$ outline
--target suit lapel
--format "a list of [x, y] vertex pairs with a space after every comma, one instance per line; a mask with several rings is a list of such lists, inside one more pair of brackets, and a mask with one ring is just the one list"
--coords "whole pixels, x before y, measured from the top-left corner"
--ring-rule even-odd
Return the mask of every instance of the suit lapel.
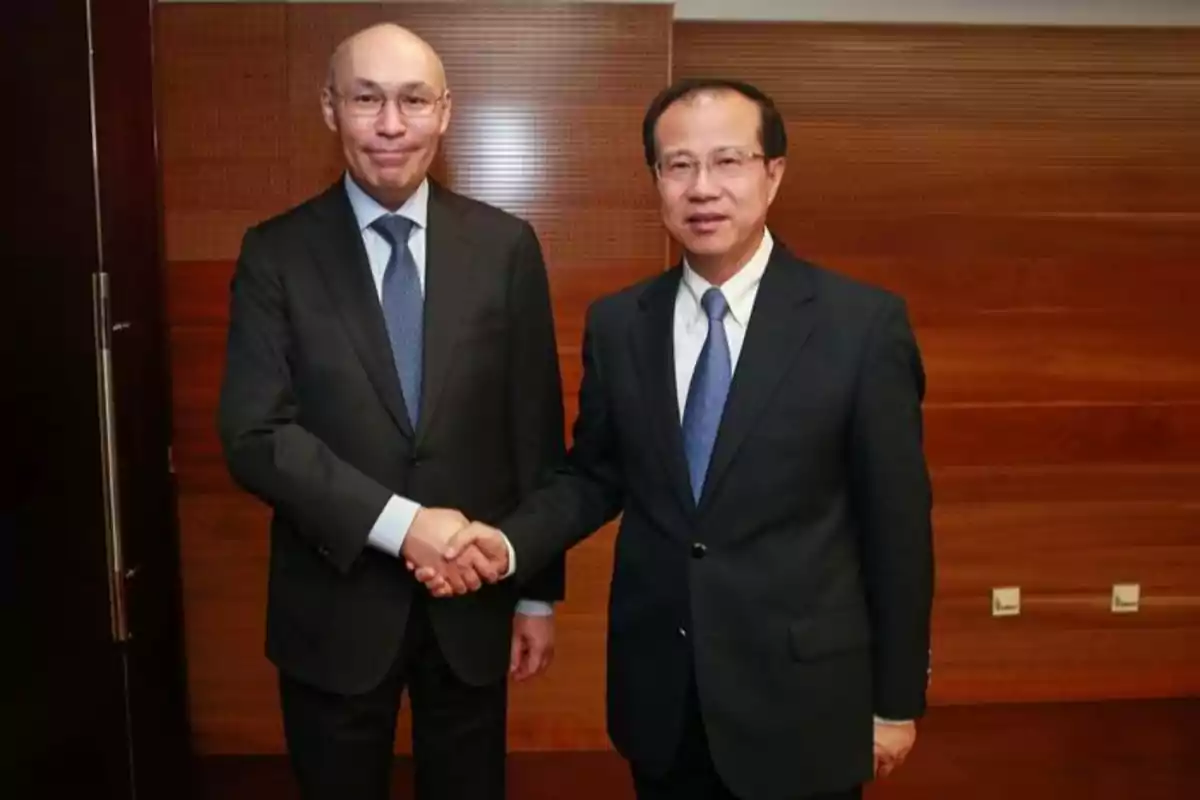
[[776, 243], [755, 299], [751, 319], [735, 371], [711, 459], [700, 506], [702, 511], [710, 505], [722, 478], [729, 468], [746, 436], [760, 417], [783, 377], [810, 335], [817, 316], [812, 281], [805, 265], [798, 261], [780, 244]]
[[674, 361], [674, 309], [682, 268], [678, 264], [649, 286], [639, 301], [639, 317], [630, 332], [632, 346], [648, 411], [651, 434], [656, 440], [671, 484], [684, 511], [690, 516], [696, 512], [683, 450]]
[[319, 198], [313, 207], [320, 221], [310, 229], [310, 243], [326, 286], [361, 363], [388, 411], [402, 431], [411, 438], [413, 430], [406, 412], [399, 380], [392, 357], [390, 343], [361, 234], [343, 185], [340, 181]]
[[474, 287], [479, 283], [472, 280], [474, 248], [462, 233], [467, 227], [451, 204], [447, 192], [431, 180], [427, 223], [425, 284], [424, 347], [421, 412], [417, 428], [417, 442], [422, 441], [438, 408], [438, 400], [450, 368], [464, 313], [473, 306]]

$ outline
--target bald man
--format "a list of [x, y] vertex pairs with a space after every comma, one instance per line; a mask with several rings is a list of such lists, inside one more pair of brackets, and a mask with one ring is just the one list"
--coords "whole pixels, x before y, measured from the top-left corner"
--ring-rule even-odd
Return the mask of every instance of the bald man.
[[427, 43], [398, 26], [381, 24], [342, 42], [332, 58], [320, 110], [344, 153], [346, 173], [322, 194], [246, 232], [231, 289], [231, 314], [218, 426], [233, 479], [272, 508], [266, 653], [279, 669], [281, 704], [288, 747], [304, 798], [388, 798], [394, 735], [401, 693], [408, 690], [412, 710], [417, 799], [485, 800], [504, 797], [506, 675], [525, 678], [546, 669], [553, 651], [552, 603], [564, 595], [562, 559], [520, 585], [472, 570], [448, 568], [451, 582], [480, 591], [433, 602], [404, 566], [440, 564], [443, 545], [467, 520], [499, 522], [564, 454], [561, 390], [547, 278], [539, 242], [527, 222], [441, 187], [426, 175], [452, 114], [442, 63]]

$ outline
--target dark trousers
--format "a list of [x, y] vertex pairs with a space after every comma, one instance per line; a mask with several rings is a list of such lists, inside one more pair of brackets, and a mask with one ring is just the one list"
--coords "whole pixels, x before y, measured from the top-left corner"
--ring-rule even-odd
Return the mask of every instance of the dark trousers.
[[459, 681], [445, 660], [429, 623], [426, 604], [430, 601], [422, 594], [414, 605], [398, 660], [382, 684], [363, 695], [345, 696], [324, 692], [281, 675], [280, 686], [285, 735], [292, 764], [304, 800], [385, 800], [389, 797], [395, 731], [402, 692], [407, 688], [411, 705], [416, 800], [504, 800], [505, 790], [506, 679], [485, 687], [471, 687]]
[[[651, 777], [635, 765], [631, 765], [637, 800], [741, 800], [723, 782], [712, 761], [694, 681], [688, 691], [680, 744], [673, 764], [665, 775]], [[860, 800], [861, 786], [843, 792], [799, 797], [795, 800]]]

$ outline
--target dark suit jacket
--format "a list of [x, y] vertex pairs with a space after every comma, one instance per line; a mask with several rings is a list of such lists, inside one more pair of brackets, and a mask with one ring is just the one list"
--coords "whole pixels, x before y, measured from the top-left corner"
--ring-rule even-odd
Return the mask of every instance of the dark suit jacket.
[[609, 612], [608, 685], [609, 732], [619, 751], [648, 772], [665, 771], [675, 754], [688, 678], [694, 672], [713, 761], [729, 788], [748, 800], [776, 800], [853, 787], [872, 776], [872, 715], [901, 720], [917, 718], [925, 708], [932, 594], [931, 493], [922, 447], [923, 368], [902, 300], [793, 258], [777, 241], [759, 289], [699, 505], [692, 500], [682, 443], [673, 358], [673, 314], [681, 267], [604, 299], [588, 310], [579, 412], [568, 467], [501, 525], [515, 548], [518, 578], [624, 510], [616, 546]]
[[[323, 194], [246, 232], [233, 283], [226, 369], [220, 400], [219, 426], [228, 466], [236, 482], [272, 506], [267, 655], [286, 673], [330, 692], [355, 693], [372, 688], [384, 677], [400, 649], [413, 593], [422, 590], [399, 560], [368, 545], [368, 534], [390, 496], [396, 492], [426, 506], [459, 508], [471, 519], [500, 521], [565, 455], [561, 388], [546, 271], [537, 239], [530, 225], [501, 211], [431, 184], [428, 210], [422, 414], [415, 432], [408, 419], [365, 249], [341, 181]], [[463, 680], [478, 685], [505, 677], [517, 587], [509, 580], [470, 595], [429, 604], [432, 625], [449, 664]], [[521, 589], [525, 598], [555, 600], [563, 597], [563, 560], [543, 558], [537, 577]]]

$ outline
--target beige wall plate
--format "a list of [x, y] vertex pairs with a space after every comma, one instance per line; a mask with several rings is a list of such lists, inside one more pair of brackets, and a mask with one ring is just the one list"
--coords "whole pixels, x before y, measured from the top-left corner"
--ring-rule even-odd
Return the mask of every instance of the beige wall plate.
[[1111, 609], [1113, 613], [1133, 613], [1138, 611], [1140, 606], [1140, 585], [1135, 583], [1113, 584], [1111, 603]]
[[1021, 596], [1020, 587], [998, 587], [992, 589], [992, 616], [1014, 616], [1020, 614]]

